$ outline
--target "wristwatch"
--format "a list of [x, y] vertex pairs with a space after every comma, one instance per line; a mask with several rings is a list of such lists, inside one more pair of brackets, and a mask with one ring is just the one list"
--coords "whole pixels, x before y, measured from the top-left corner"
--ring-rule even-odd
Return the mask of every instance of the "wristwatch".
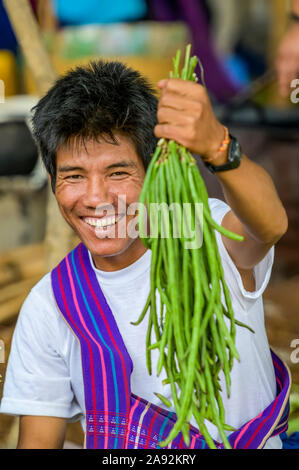
[[211, 164], [212, 163], [205, 162], [205, 164], [209, 171], [212, 173], [223, 171], [226, 171], [238, 168], [241, 162], [242, 156], [242, 150], [241, 146], [236, 138], [230, 134], [229, 133], [230, 141], [228, 153], [228, 158], [227, 162], [221, 165], [216, 166]]

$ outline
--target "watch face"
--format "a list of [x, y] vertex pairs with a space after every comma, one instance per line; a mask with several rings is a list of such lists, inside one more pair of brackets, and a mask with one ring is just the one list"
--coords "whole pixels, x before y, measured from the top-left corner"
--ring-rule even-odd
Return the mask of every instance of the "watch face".
[[242, 152], [241, 147], [238, 141], [238, 140], [231, 136], [231, 144], [229, 150], [229, 155], [228, 159], [232, 164], [236, 164], [238, 167], [242, 154]]
[[242, 151], [241, 150], [241, 146], [237, 140], [236, 141], [236, 152], [240, 155]]

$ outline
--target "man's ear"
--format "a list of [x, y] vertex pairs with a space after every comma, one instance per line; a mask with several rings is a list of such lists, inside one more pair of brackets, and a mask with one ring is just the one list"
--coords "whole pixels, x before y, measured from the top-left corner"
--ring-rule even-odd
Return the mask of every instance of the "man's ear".
[[54, 195], [55, 195], [55, 191], [53, 190], [52, 183], [52, 178], [50, 174], [48, 174], [49, 182], [51, 188]]

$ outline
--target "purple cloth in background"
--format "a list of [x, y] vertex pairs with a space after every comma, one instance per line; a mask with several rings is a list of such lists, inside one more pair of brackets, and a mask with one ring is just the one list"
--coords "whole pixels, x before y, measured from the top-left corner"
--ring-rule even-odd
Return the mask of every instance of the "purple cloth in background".
[[217, 101], [226, 102], [230, 100], [236, 93], [240, 91], [240, 87], [235, 83], [225, 70], [215, 50], [209, 27], [207, 15], [201, 0], [149, 0], [149, 14], [152, 20], [161, 21], [184, 21], [189, 27], [192, 39], [192, 54], [198, 56], [202, 63], [205, 74], [205, 81], [208, 89]]

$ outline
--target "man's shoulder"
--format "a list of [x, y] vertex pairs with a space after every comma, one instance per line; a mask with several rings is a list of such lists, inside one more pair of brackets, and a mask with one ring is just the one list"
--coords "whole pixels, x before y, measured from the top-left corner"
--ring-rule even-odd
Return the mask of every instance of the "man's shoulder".
[[51, 283], [51, 273], [47, 273], [33, 286], [24, 301], [20, 309], [14, 335], [15, 340], [21, 344], [32, 342], [38, 339], [46, 344], [53, 344], [53, 338], [55, 338], [55, 342], [60, 337], [61, 325], [59, 312], [53, 295]]
[[47, 272], [31, 289], [30, 294], [32, 295], [43, 296], [46, 294], [51, 293], [51, 288], [52, 290], [51, 283], [51, 272]]
[[43, 276], [36, 284], [32, 287], [29, 295], [32, 297], [40, 296], [44, 298], [45, 300], [53, 297], [52, 282], [52, 274], [64, 261], [69, 255], [77, 249], [80, 244], [77, 245], [77, 246], [72, 249], [69, 253], [67, 253], [65, 257], [60, 260], [54, 268], [45, 274]]
[[228, 204], [224, 201], [218, 198], [210, 197], [208, 199], [209, 206], [211, 211], [222, 210], [230, 210], [230, 208]]
[[225, 202], [222, 200], [215, 198], [209, 198], [208, 201], [211, 214], [214, 220], [220, 225], [225, 214], [231, 210], [229, 205]]
[[45, 312], [48, 316], [50, 312], [56, 312], [57, 310], [54, 299], [51, 282], [51, 272], [48, 272], [33, 286], [25, 299], [21, 309], [20, 313], [23, 317], [28, 315], [32, 316], [34, 311], [34, 317], [41, 316], [43, 317]]

